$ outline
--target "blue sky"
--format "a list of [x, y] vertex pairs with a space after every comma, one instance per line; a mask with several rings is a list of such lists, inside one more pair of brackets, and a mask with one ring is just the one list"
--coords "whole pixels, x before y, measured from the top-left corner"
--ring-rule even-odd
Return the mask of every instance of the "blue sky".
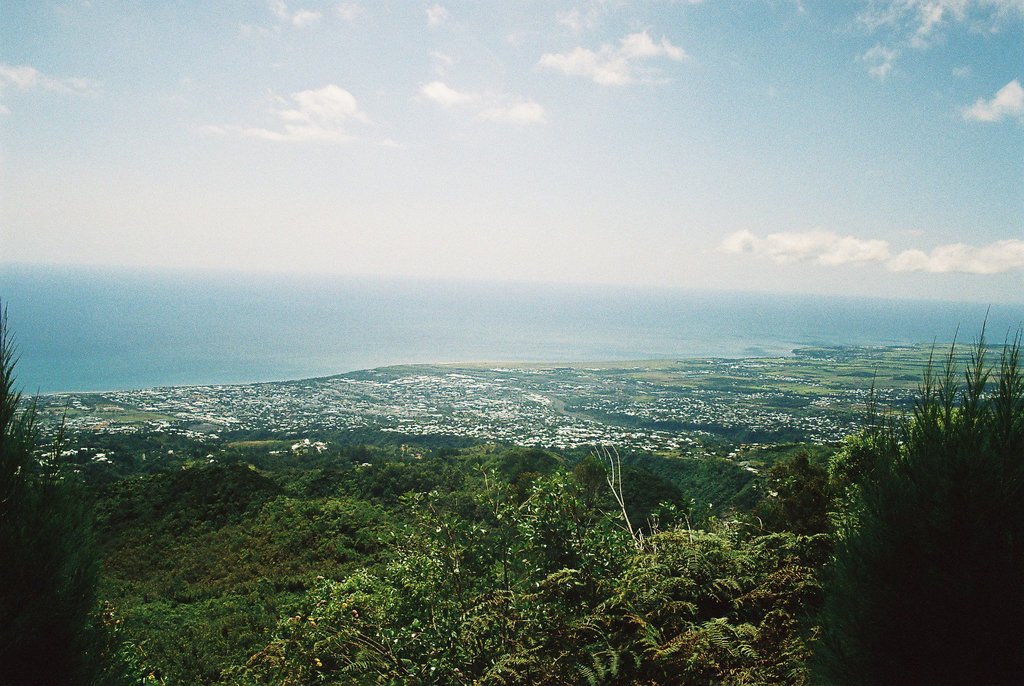
[[823, 2], [785, 0], [434, 2], [255, 0], [248, 2], [0, 2], [0, 261], [318, 272], [545, 282], [582, 282], [1010, 302], [1024, 302], [1024, 6], [1023, 0], [895, 0]]

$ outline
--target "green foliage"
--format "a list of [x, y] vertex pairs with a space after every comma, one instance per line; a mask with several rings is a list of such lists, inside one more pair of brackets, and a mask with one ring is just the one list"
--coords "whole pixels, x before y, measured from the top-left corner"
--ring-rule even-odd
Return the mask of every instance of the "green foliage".
[[169, 684], [208, 684], [217, 683], [225, 667], [245, 660], [264, 640], [267, 627], [274, 624], [285, 607], [281, 607], [285, 598], [273, 592], [273, 585], [267, 582], [248, 593], [241, 592], [184, 603], [171, 600], [161, 600], [131, 604], [122, 612], [116, 612], [122, 631], [132, 639], [138, 658], [149, 666], [149, 673]]
[[[207, 462], [206, 456], [217, 448], [208, 440], [160, 432], [150, 433], [91, 433], [80, 436], [69, 434], [67, 438], [69, 443], [78, 438], [88, 441], [88, 445], [78, 445], [77, 454], [61, 457], [64, 464], [72, 465], [82, 482], [89, 485], [109, 484], [138, 475], [162, 473], [179, 469], [183, 464]], [[97, 453], [105, 453], [107, 461], [98, 462], [91, 460]]]
[[380, 554], [380, 542], [390, 527], [382, 509], [365, 501], [349, 498], [296, 498], [283, 494], [283, 488], [265, 475], [243, 466], [209, 466], [122, 482], [98, 490], [101, 538], [106, 552], [105, 593], [117, 603], [122, 625], [138, 644], [145, 645], [150, 662], [161, 667], [156, 673], [170, 683], [216, 683], [225, 667], [245, 661], [264, 641], [264, 635], [321, 573], [341, 577], [356, 568], [373, 564]]
[[594, 683], [799, 683], [803, 679], [802, 662], [806, 655], [803, 619], [821, 598], [814, 572], [828, 549], [823, 540], [784, 534], [748, 539], [736, 532], [675, 530], [651, 536], [646, 552], [639, 552], [614, 515], [595, 509], [579, 467], [574, 475], [561, 470], [534, 479], [525, 499], [495, 474], [483, 473], [476, 487], [449, 498], [437, 493], [408, 495], [403, 501], [410, 520], [395, 533], [388, 563], [375, 571], [364, 568], [338, 581], [321, 579], [292, 615], [280, 622], [272, 639], [245, 664], [230, 669], [227, 681], [238, 684], [375, 683], [429, 684]]
[[817, 664], [823, 682], [838, 684], [912, 683], [919, 684], [1024, 683], [1024, 642], [1018, 625], [1024, 613], [1024, 491], [1024, 385], [1018, 363], [1019, 339], [1004, 349], [997, 377], [985, 361], [986, 349], [982, 337], [960, 383], [952, 352], [939, 376], [927, 373], [911, 422], [883, 422], [864, 437], [849, 444], [831, 471], [853, 496], [851, 516], [843, 517], [830, 577]]
[[638, 554], [608, 606], [631, 621], [626, 643], [643, 649], [644, 661], [637, 676], [640, 682], [663, 683], [800, 683], [805, 679], [802, 663], [807, 654], [804, 623], [808, 612], [818, 605], [821, 595], [815, 571], [827, 553], [826, 537], [799, 537], [786, 533], [747, 539], [735, 531], [695, 531], [679, 529], [652, 537], [650, 554]]
[[241, 519], [253, 507], [263, 503], [284, 492], [280, 486], [255, 470], [239, 465], [209, 465], [141, 478], [123, 480], [96, 489], [98, 530], [102, 536], [145, 528], [177, 533], [194, 526], [198, 521], [214, 527]]
[[875, 481], [876, 476], [897, 460], [899, 453], [899, 440], [893, 440], [890, 432], [870, 429], [847, 437], [838, 451], [830, 458], [827, 469], [830, 489], [832, 494], [831, 513], [834, 529], [848, 530], [857, 527], [858, 500], [864, 487]]
[[[535, 449], [480, 446], [457, 453], [448, 450], [409, 459], [396, 452], [344, 450], [369, 462], [334, 459], [312, 469], [287, 468], [268, 473], [239, 464], [203, 465], [94, 487], [100, 540], [105, 552], [104, 596], [115, 606], [128, 657], [168, 683], [616, 683], [801, 682], [807, 632], [805, 618], [821, 597], [814, 574], [825, 543], [788, 534], [752, 539], [709, 521], [708, 530], [674, 529], [687, 520], [679, 490], [641, 466], [623, 464], [623, 490], [629, 514], [645, 529], [645, 552], [638, 552], [609, 489], [605, 464], [585, 456], [570, 473], [563, 457]], [[693, 480], [710, 488], [717, 470], [693, 471]], [[658, 516], [652, 512], [665, 501], [670, 507]]]
[[484, 468], [496, 471], [498, 475], [511, 484], [516, 484], [524, 474], [547, 474], [554, 470], [563, 461], [559, 457], [548, 451], [535, 448], [528, 448], [514, 447], [496, 454], [484, 463]]
[[649, 522], [663, 504], [682, 507], [683, 503], [683, 496], [679, 488], [643, 467], [634, 465], [627, 465], [622, 468], [623, 494], [626, 507], [630, 519], [636, 526], [651, 529]]
[[828, 513], [831, 505], [831, 490], [827, 469], [812, 463], [807, 453], [802, 452], [774, 464], [769, 470], [767, 476], [769, 495], [754, 512], [768, 530], [791, 532], [810, 535], [829, 532], [830, 524]]
[[733, 510], [748, 511], [760, 496], [753, 487], [756, 483], [754, 474], [744, 469], [731, 460], [710, 457], [698, 458], [664, 457], [656, 455], [638, 455], [633, 463], [644, 468], [678, 488], [684, 500], [692, 501], [700, 524], [710, 514], [720, 514]]
[[404, 459], [377, 460], [371, 463], [360, 463], [342, 468], [335, 467], [316, 470], [296, 474], [291, 484], [292, 491], [304, 497], [347, 496], [370, 501], [383, 506], [394, 506], [402, 495], [410, 492], [425, 493], [435, 490], [450, 492], [461, 489], [466, 477], [465, 464], [459, 464], [449, 456], [424, 459]]

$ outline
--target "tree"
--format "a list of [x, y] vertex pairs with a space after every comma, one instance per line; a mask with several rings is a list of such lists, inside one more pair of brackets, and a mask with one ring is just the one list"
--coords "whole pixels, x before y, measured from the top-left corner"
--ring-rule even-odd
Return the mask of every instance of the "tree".
[[986, 348], [982, 334], [960, 383], [952, 349], [942, 372], [937, 376], [928, 369], [910, 422], [884, 421], [856, 446], [859, 477], [848, 516], [841, 517], [822, 619], [822, 637], [816, 650], [816, 668], [822, 682], [837, 684], [989, 684], [1024, 683], [1024, 639], [1019, 626], [1024, 610], [1024, 466], [1024, 384], [1018, 364], [1020, 336], [1004, 347], [997, 379], [985, 360]]
[[34, 453], [38, 439], [34, 404], [24, 406], [14, 373], [17, 357], [4, 308], [0, 321], [0, 682], [7, 684], [88, 684], [114, 678], [104, 669], [102, 655], [109, 650], [96, 610], [95, 588], [98, 576], [98, 554], [93, 541], [87, 507], [76, 487], [61, 476], [53, 461], [39, 461]]

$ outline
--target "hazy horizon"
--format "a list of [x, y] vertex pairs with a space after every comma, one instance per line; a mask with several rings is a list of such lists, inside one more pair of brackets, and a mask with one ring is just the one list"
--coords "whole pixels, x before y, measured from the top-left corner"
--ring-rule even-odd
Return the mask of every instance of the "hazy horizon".
[[0, 261], [0, 271], [60, 275], [86, 274], [113, 276], [171, 278], [202, 278], [218, 281], [224, 280], [255, 283], [261, 278], [317, 280], [328, 282], [374, 282], [396, 284], [428, 284], [520, 290], [560, 288], [582, 292], [631, 293], [698, 293], [745, 298], [797, 297], [942, 304], [954, 305], [992, 305], [1010, 308], [1020, 307], [1024, 317], [1024, 292], [1014, 290], [1006, 301], [973, 297], [973, 293], [963, 293], [958, 297], [938, 297], [897, 292], [884, 294], [826, 293], [788, 288], [789, 284], [780, 284], [777, 289], [759, 290], [741, 287], [634, 283], [622, 283], [603, 281], [577, 281], [537, 280], [450, 275], [414, 275], [362, 272], [301, 271], [286, 268], [195, 266]]
[[562, 283], [1003, 303], [1021, 301], [1024, 250], [1024, 6], [1017, 0], [869, 0], [851, 3], [581, 0], [515, 3], [275, 0], [228, 4], [117, 1], [21, 3], [0, 0], [0, 263], [126, 266], [132, 268], [236, 270], [532, 283]]

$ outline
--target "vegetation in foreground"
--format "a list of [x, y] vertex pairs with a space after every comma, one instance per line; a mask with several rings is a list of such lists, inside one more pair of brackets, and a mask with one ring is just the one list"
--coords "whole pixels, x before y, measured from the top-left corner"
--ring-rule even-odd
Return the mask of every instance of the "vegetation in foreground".
[[941, 374], [926, 376], [910, 422], [884, 421], [849, 446], [832, 467], [853, 505], [841, 513], [835, 531], [836, 550], [827, 577], [822, 637], [816, 651], [818, 669], [826, 683], [1014, 684], [1024, 682], [1024, 640], [1019, 623], [1024, 614], [1024, 485], [1024, 383], [1019, 366], [1019, 339], [1004, 351], [995, 375], [986, 363], [986, 347], [980, 342], [962, 380], [948, 361]]
[[[387, 448], [342, 448], [309, 458], [301, 468], [282, 463], [257, 469], [245, 463], [244, 452], [214, 456], [218, 462], [129, 477], [84, 489], [62, 474], [56, 460], [35, 461], [31, 409], [18, 412], [11, 354], [3, 358], [2, 540], [2, 573], [23, 586], [3, 585], [2, 626], [18, 628], [18, 641], [5, 640], [0, 669], [5, 683], [439, 684], [1010, 683], [1024, 681], [1024, 640], [1013, 624], [1024, 610], [1020, 592], [1024, 397], [1015, 344], [1006, 348], [998, 370], [989, 371], [981, 343], [962, 383], [951, 359], [938, 378], [927, 376], [911, 419], [880, 419], [833, 454], [817, 450], [787, 454], [753, 482], [724, 487], [714, 472], [675, 471], [649, 456], [562, 455], [540, 450], [492, 446], [423, 450], [414, 459]], [[59, 610], [71, 638], [54, 645], [47, 621], [27, 622], [13, 592]], [[729, 504], [707, 507], [696, 495], [719, 492]], [[29, 524], [54, 533], [44, 540], [26, 533]], [[50, 580], [32, 569], [68, 570]]]
[[[15, 352], [4, 309], [0, 314], [0, 682], [14, 684], [89, 684], [118, 683], [130, 678], [129, 669], [109, 628], [96, 608], [100, 561], [82, 488], [64, 477], [53, 458], [40, 463], [36, 458], [37, 435], [34, 405], [22, 406], [20, 393], [15, 386]], [[59, 453], [60, 441], [53, 452]]]

